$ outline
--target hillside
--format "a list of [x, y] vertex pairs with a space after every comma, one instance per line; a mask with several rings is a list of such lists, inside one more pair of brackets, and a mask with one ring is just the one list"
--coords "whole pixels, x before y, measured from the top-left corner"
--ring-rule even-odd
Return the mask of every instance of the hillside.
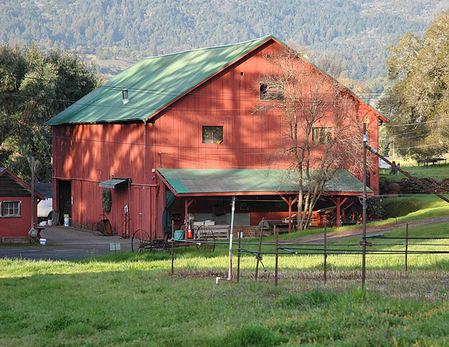
[[380, 80], [385, 76], [385, 59], [388, 45], [396, 42], [399, 37], [408, 31], [422, 33], [434, 16], [449, 6], [449, 0], [434, 1], [430, 0], [330, 0], [242, 1], [230, 0], [225, 2], [217, 0], [203, 1], [190, 0], [182, 2], [158, 0], [109, 1], [101, 0], [2, 0], [0, 4], [0, 43], [29, 44], [33, 42], [44, 48], [55, 48], [74, 49], [89, 60], [99, 64], [103, 73], [110, 74], [122, 69], [141, 57], [205, 46], [230, 43], [262, 36], [270, 33], [289, 43], [307, 50], [312, 60], [324, 66], [332, 74], [353, 79], [371, 82], [371, 89], [379, 89], [382, 84]]

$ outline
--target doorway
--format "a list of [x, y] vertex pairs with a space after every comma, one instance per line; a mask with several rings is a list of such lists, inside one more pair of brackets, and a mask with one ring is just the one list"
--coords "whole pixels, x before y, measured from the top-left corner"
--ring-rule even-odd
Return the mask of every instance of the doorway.
[[71, 181], [63, 180], [58, 180], [58, 197], [59, 219], [59, 223], [63, 225], [64, 219], [64, 214], [69, 214], [70, 218], [71, 216], [72, 204], [71, 185]]

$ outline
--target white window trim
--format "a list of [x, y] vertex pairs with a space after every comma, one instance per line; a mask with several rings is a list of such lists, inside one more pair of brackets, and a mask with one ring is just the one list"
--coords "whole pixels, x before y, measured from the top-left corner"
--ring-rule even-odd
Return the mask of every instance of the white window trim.
[[[5, 218], [14, 218], [21, 217], [21, 207], [22, 201], [18, 200], [5, 200], [0, 202], [0, 217]], [[13, 214], [3, 215], [2, 210], [3, 212], [3, 203], [18, 203], [18, 214]]]

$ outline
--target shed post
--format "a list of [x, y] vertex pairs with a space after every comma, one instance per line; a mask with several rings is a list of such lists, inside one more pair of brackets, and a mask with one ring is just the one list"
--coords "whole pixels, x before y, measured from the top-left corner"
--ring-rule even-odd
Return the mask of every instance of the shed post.
[[341, 226], [341, 199], [340, 197], [336, 197], [336, 226], [339, 227]]
[[285, 203], [286, 202], [288, 206], [288, 231], [290, 234], [292, 227], [292, 209], [293, 205], [297, 202], [297, 198], [293, 199], [291, 198], [293, 197], [289, 197], [288, 200], [285, 197], [281, 196], [281, 197]]
[[184, 217], [185, 231], [184, 229], [185, 234], [184, 236], [186, 240], [187, 238], [187, 234], [189, 227], [189, 217], [188, 210], [190, 206], [193, 202], [195, 200], [186, 198], [184, 201]]

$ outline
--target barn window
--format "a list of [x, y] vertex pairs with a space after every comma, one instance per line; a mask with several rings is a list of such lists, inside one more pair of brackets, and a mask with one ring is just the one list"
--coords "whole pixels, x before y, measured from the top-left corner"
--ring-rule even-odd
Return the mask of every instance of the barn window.
[[1, 211], [1, 217], [20, 217], [21, 213], [21, 202], [19, 201], [2, 201], [1, 204], [0, 213]]
[[330, 127], [313, 127], [312, 130], [312, 140], [313, 144], [328, 144], [331, 142], [332, 138], [332, 128]]
[[203, 126], [202, 129], [202, 143], [205, 144], [219, 144], [223, 143], [223, 126]]
[[284, 93], [282, 89], [278, 86], [269, 83], [261, 82], [259, 85], [259, 95], [261, 100], [284, 100]]

